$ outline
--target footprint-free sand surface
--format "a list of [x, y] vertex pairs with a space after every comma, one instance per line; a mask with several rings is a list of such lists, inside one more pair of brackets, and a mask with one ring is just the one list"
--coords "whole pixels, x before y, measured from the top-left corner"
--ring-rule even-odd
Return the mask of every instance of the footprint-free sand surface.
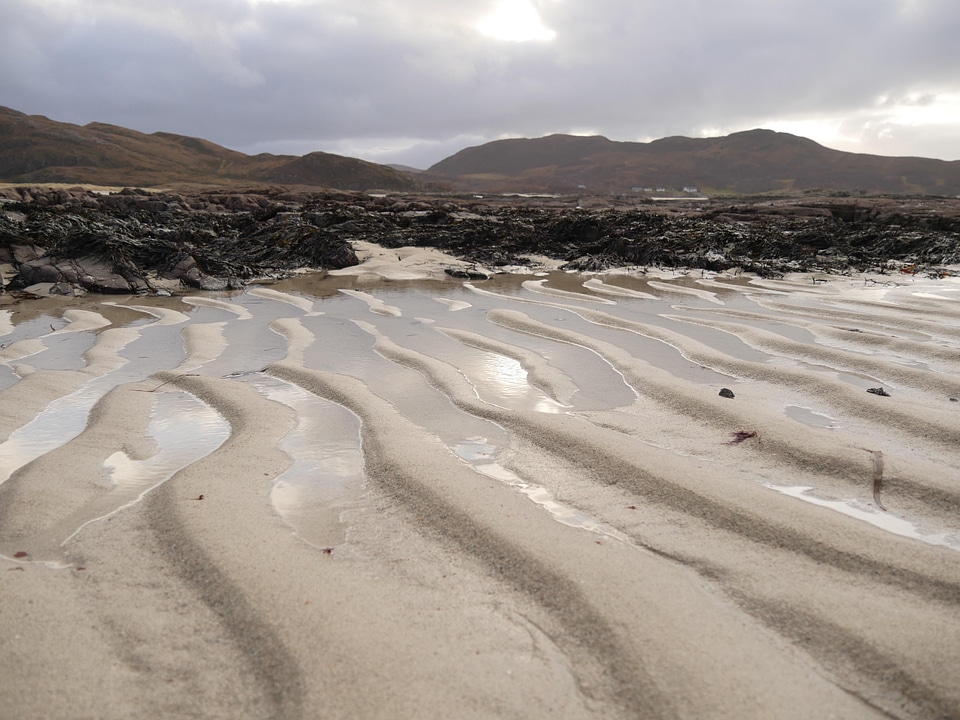
[[0, 304], [0, 718], [960, 718], [960, 280], [900, 276], [798, 276], [774, 280], [695, 273], [502, 275], [469, 283], [444, 277], [437, 253], [362, 247], [363, 266], [327, 276], [307, 275], [238, 292], [178, 298], [102, 297]]

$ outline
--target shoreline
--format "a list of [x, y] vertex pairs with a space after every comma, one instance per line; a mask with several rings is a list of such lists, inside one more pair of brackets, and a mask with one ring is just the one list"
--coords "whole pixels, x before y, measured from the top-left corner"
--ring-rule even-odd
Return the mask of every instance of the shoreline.
[[[68, 299], [70, 310], [43, 300], [0, 306], [0, 358], [17, 378], [2, 389], [0, 463], [17, 463], [8, 440], [76, 388], [101, 388], [83, 428], [0, 481], [0, 700], [21, 718], [122, 717], [618, 717], [950, 717], [960, 705], [954, 670], [960, 666], [960, 551], [904, 537], [764, 485], [814, 487], [811, 497], [921, 523], [921, 534], [959, 536], [955, 383], [959, 279], [910, 277], [906, 284], [872, 287], [859, 277], [769, 279], [660, 273], [551, 273], [461, 281], [443, 272], [454, 260], [435, 250], [358, 245], [359, 264], [335, 273], [192, 297], [94, 296]], [[272, 498], [278, 479], [298, 462], [327, 464], [363, 488], [340, 498], [320, 488], [301, 496], [312, 537], [329, 539], [329, 546], [303, 540]], [[198, 406], [213, 412], [228, 436], [193, 460], [167, 460], [162, 451], [213, 429], [189, 430]], [[150, 461], [169, 464], [140, 499], [88, 523], [101, 505], [109, 510]], [[256, 383], [285, 382], [311, 410], [271, 399]], [[807, 407], [832, 421], [824, 428], [789, 417], [787, 406]], [[322, 453], [320, 446], [346, 418], [355, 423]], [[883, 488], [873, 487], [876, 449], [883, 452]], [[81, 369], [59, 369], [84, 347]], [[158, 421], [183, 432], [156, 433]], [[866, 392], [881, 383], [891, 397]]]

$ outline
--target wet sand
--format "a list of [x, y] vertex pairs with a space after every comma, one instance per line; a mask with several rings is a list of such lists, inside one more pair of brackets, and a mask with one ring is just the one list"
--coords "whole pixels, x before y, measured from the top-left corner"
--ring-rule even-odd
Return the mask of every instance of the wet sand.
[[362, 246], [360, 267], [222, 294], [175, 298], [121, 297], [0, 305], [0, 716], [22, 718], [535, 718], [939, 718], [960, 716], [960, 280], [900, 276], [761, 279], [728, 276], [547, 273], [453, 282], [441, 269], [456, 262], [432, 251]]

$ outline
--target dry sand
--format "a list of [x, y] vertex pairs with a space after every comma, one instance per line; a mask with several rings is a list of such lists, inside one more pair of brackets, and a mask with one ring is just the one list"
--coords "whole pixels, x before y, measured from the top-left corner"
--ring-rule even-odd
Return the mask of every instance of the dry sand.
[[88, 299], [73, 305], [0, 304], [0, 718], [960, 718], [960, 282], [902, 277], [761, 280], [729, 277], [548, 274], [461, 284], [442, 277], [456, 261], [431, 251], [363, 247], [361, 267], [324, 280], [303, 278], [238, 293], [182, 299]]

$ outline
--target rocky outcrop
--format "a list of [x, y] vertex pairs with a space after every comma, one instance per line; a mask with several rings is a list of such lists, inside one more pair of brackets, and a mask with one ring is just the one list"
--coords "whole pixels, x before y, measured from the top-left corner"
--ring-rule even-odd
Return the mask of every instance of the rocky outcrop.
[[44, 282], [60, 292], [155, 292], [171, 286], [205, 290], [236, 289], [252, 278], [281, 277], [299, 268], [334, 269], [358, 263], [351, 242], [363, 239], [386, 247], [433, 246], [485, 269], [529, 264], [531, 255], [563, 260], [568, 270], [599, 271], [616, 266], [695, 268], [716, 271], [737, 268], [766, 276], [792, 272], [906, 269], [911, 272], [946, 273], [942, 266], [960, 263], [960, 200], [912, 201], [881, 199], [852, 203], [833, 200], [721, 204], [701, 203], [683, 210], [648, 207], [583, 209], [561, 199], [551, 203], [525, 199], [411, 196], [371, 196], [358, 193], [292, 193], [278, 187], [239, 192], [220, 190], [189, 195], [128, 189], [110, 195], [75, 189], [16, 188], [0, 191], [0, 248], [17, 272], [7, 285], [17, 290]]
[[89, 292], [102, 293], [118, 293], [145, 292], [152, 288], [150, 284], [142, 274], [140, 270], [131, 264], [119, 267], [111, 265], [95, 257], [57, 260], [45, 255], [20, 264], [17, 285], [28, 286], [41, 283], [50, 283], [56, 286], [56, 294], [73, 294], [73, 288], [79, 287]]
[[142, 293], [156, 291], [171, 284], [207, 291], [240, 288], [249, 278], [280, 277], [298, 268], [330, 269], [346, 267], [359, 261], [346, 240], [313, 224], [309, 213], [301, 213], [270, 195], [211, 193], [188, 197], [128, 190], [106, 196], [81, 190], [65, 191], [24, 188], [14, 195], [8, 189], [0, 218], [0, 247], [6, 247], [17, 273], [9, 285], [18, 290], [38, 284], [51, 284], [54, 292]]

